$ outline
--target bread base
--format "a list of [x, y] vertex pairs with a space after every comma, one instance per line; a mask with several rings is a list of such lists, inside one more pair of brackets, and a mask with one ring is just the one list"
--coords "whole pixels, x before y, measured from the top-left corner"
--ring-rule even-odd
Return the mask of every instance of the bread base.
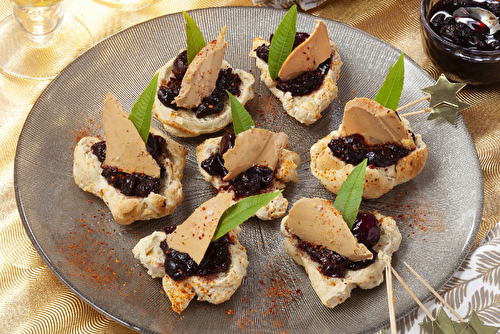
[[[415, 138], [416, 149], [410, 152], [408, 156], [400, 159], [396, 164], [387, 167], [371, 168], [374, 166], [367, 166], [365, 174], [365, 180], [363, 194], [363, 198], [370, 199], [378, 198], [388, 192], [396, 186], [412, 179], [418, 175], [424, 167], [428, 156], [428, 148], [421, 138], [421, 135], [416, 135]], [[330, 191], [337, 195], [340, 188], [355, 167], [354, 165], [345, 163], [333, 155], [328, 145], [331, 140], [339, 138], [339, 131], [334, 131], [313, 145], [310, 150], [311, 160], [311, 170], [313, 175]], [[403, 118], [402, 123], [407, 130], [411, 130], [408, 121]]]
[[239, 226], [229, 232], [233, 244], [229, 246], [229, 251], [231, 259], [231, 264], [227, 271], [205, 277], [197, 276], [191, 276], [179, 281], [172, 280], [165, 272], [164, 268], [165, 256], [160, 246], [160, 242], [166, 239], [166, 234], [163, 232], [156, 232], [140, 240], [133, 250], [134, 256], [148, 269], [148, 273], [153, 277], [161, 277], [163, 288], [172, 304], [172, 308], [175, 312], [180, 314], [189, 304], [192, 299], [197, 295], [199, 301], [206, 301], [213, 304], [219, 304], [230, 299], [230, 298], [241, 284], [242, 280], [246, 274], [246, 269], [249, 264], [245, 248], [238, 242], [237, 237], [241, 230]]
[[272, 79], [269, 73], [268, 64], [257, 56], [255, 49], [261, 45], [270, 43], [260, 37], [256, 37], [253, 42], [253, 47], [250, 56], [256, 60], [256, 64], [261, 72], [260, 80], [264, 82], [269, 89], [281, 102], [287, 114], [293, 117], [298, 121], [306, 125], [310, 125], [322, 117], [321, 114], [337, 96], [338, 91], [337, 82], [340, 72], [340, 68], [342, 64], [337, 46], [334, 42], [330, 41], [330, 46], [333, 55], [331, 66], [320, 87], [309, 95], [303, 96], [294, 96], [289, 92], [285, 92], [275, 87], [277, 82]]
[[377, 212], [374, 212], [375, 217], [379, 220], [379, 226], [381, 229], [381, 236], [379, 242], [372, 249], [378, 252], [375, 262], [366, 268], [358, 270], [347, 270], [344, 278], [337, 278], [325, 276], [319, 271], [320, 263], [313, 261], [307, 253], [297, 247], [298, 239], [288, 231], [287, 224], [288, 216], [282, 219], [281, 228], [281, 232], [285, 239], [285, 246], [286, 250], [296, 263], [303, 266], [310, 279], [313, 288], [323, 304], [329, 308], [333, 308], [350, 297], [352, 289], [359, 287], [363, 289], [371, 289], [381, 284], [384, 279], [384, 270], [387, 262], [391, 261], [392, 255], [399, 247], [402, 238], [395, 221], [390, 217], [383, 216]]
[[[231, 109], [229, 98], [226, 100], [222, 111], [217, 114], [208, 115], [202, 118], [196, 118], [195, 113], [190, 109], [181, 108], [175, 110], [166, 106], [161, 103], [156, 93], [153, 109], [153, 113], [162, 123], [166, 131], [173, 135], [180, 137], [194, 137], [202, 134], [213, 133], [219, 131], [232, 122]], [[242, 82], [240, 86], [240, 95], [235, 97], [243, 106], [254, 97], [252, 86], [255, 81], [254, 76], [247, 72], [237, 69], [233, 69], [233, 73], [237, 73]], [[158, 70], [159, 74], [157, 87], [157, 91], [161, 85], [169, 81], [172, 74], [173, 65], [175, 58]], [[223, 61], [221, 68], [230, 68], [229, 62]]]
[[109, 184], [107, 180], [101, 175], [102, 171], [101, 163], [91, 150], [91, 146], [102, 140], [95, 137], [85, 137], [80, 140], [74, 150], [73, 176], [76, 183], [80, 188], [97, 196], [103, 200], [110, 210], [115, 220], [122, 225], [127, 225], [139, 220], [146, 220], [163, 217], [171, 214], [174, 210], [183, 201], [183, 194], [181, 181], [188, 151], [181, 145], [177, 143], [156, 129], [151, 128], [151, 133], [162, 136], [166, 141], [165, 152], [160, 161], [165, 167], [166, 171], [165, 175], [161, 180], [161, 188], [160, 193], [151, 193], [145, 198], [125, 195], [118, 189]]

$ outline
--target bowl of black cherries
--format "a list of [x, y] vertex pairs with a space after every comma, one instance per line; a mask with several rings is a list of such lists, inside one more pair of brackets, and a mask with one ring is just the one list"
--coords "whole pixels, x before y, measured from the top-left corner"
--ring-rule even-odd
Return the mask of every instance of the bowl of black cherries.
[[451, 80], [472, 84], [488, 84], [500, 81], [500, 0], [423, 0], [420, 7], [421, 28], [423, 47], [427, 55], [437, 68]]

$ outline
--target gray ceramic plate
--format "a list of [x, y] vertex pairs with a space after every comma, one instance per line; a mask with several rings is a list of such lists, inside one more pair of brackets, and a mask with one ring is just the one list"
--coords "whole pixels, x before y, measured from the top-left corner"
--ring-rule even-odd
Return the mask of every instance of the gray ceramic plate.
[[[158, 279], [151, 279], [133, 257], [131, 250], [139, 239], [172, 223], [180, 223], [200, 204], [215, 194], [216, 190], [202, 179], [195, 164], [195, 147], [209, 136], [179, 141], [189, 149], [188, 162], [183, 181], [185, 196], [183, 203], [172, 215], [161, 219], [121, 226], [114, 221], [102, 201], [77, 187], [72, 176], [72, 149], [81, 135], [101, 134], [101, 111], [106, 94], [111, 91], [128, 111], [156, 71], [185, 46], [184, 21], [180, 13], [148, 21], [113, 36], [92, 48], [67, 67], [42, 94], [30, 113], [20, 137], [15, 163], [15, 183], [18, 205], [25, 228], [39, 253], [60, 279], [89, 304], [114, 319], [137, 330], [149, 333], [265, 332], [312, 333], [368, 333], [389, 324], [385, 284], [371, 290], [355, 289], [349, 299], [334, 309], [324, 307], [314, 292], [303, 269], [294, 263], [285, 252], [278, 221], [262, 222], [252, 219], [244, 224], [240, 240], [247, 249], [250, 262], [247, 275], [232, 299], [218, 306], [193, 300], [181, 316], [174, 313]], [[403, 261], [407, 262], [435, 288], [443, 286], [463, 261], [473, 242], [481, 220], [483, 197], [482, 174], [474, 146], [463, 120], [459, 118], [456, 128], [441, 120], [425, 121], [425, 114], [411, 117], [413, 129], [422, 135], [430, 150], [427, 165], [417, 178], [396, 188], [380, 199], [362, 202], [364, 209], [377, 210], [396, 219], [403, 236], [402, 244], [392, 264], [422, 301], [432, 296], [404, 267]], [[302, 163], [299, 170], [300, 182], [287, 188], [285, 194], [292, 205], [300, 196], [334, 198], [311, 174], [309, 168], [309, 147], [340, 125], [344, 103], [355, 97], [374, 97], [384, 79], [390, 64], [397, 60], [400, 51], [377, 39], [349, 26], [325, 19], [331, 37], [337, 44], [344, 63], [338, 83], [340, 96], [323, 113], [323, 118], [311, 126], [303, 126], [284, 113], [280, 105], [257, 79], [254, 100], [246, 106], [259, 127], [288, 132], [291, 149], [299, 153]], [[225, 58], [235, 67], [250, 71], [258, 78], [259, 72], [249, 54], [254, 36], [269, 37], [285, 13], [280, 10], [236, 7], [199, 10], [190, 12], [208, 40], [215, 38], [222, 25], [228, 24], [226, 38], [229, 44]], [[424, 96], [420, 89], [432, 85], [435, 81], [407, 57], [405, 61], [405, 83], [400, 106]], [[416, 307], [415, 301], [395, 282], [396, 311], [399, 318]], [[299, 13], [297, 20], [297, 31], [313, 31], [316, 17]], [[162, 128], [156, 119], [152, 125]]]

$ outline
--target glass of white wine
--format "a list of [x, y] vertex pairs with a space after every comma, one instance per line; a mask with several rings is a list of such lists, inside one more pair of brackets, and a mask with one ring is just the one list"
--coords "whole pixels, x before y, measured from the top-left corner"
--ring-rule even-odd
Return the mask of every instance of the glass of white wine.
[[90, 31], [85, 24], [72, 14], [64, 11], [63, 0], [13, 0], [14, 5], [13, 14], [0, 22], [0, 68], [8, 74], [30, 79], [39, 79], [44, 80], [54, 78], [62, 69], [79, 55], [93, 45], [93, 41]]

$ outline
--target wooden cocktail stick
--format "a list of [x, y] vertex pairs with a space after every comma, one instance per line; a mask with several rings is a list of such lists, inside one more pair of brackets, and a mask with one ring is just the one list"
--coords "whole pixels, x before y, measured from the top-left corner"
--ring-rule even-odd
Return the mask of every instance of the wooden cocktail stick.
[[392, 279], [392, 275], [390, 269], [390, 263], [385, 262], [387, 263], [387, 264], [385, 268], [386, 280], [387, 293], [389, 310], [390, 318], [391, 333], [393, 334], [397, 334], [397, 327], [395, 315], [394, 302], [393, 292]]
[[[407, 291], [410, 295], [424, 312], [429, 318], [432, 322], [433, 321], [435, 320], [428, 310], [424, 307], [424, 306], [416, 296], [407, 285], [395, 270], [391, 265], [391, 270], [394, 275]], [[388, 265], [390, 266], [389, 262]]]
[[[400, 111], [426, 100], [430, 100], [430, 95], [428, 95], [426, 96], [401, 107], [396, 110], [399, 114]], [[411, 116], [424, 113], [430, 112], [433, 109], [431, 108], [427, 108], [427, 107], [423, 109], [418, 111], [403, 114], [399, 115], [403, 117]]]
[[406, 113], [405, 114], [401, 114], [398, 116], [404, 117], [411, 116], [419, 114], [426, 113], [430, 112], [432, 109], [427, 107], [423, 109], [418, 111]]
[[424, 97], [410, 103], [401, 107], [396, 110], [398, 112], [404, 109], [412, 106], [419, 103], [424, 101], [426, 100], [430, 100], [430, 95], [428, 95]]
[[428, 288], [447, 308], [462, 322], [465, 322], [465, 320], [443, 299], [426, 281], [415, 271], [405, 262], [403, 262], [410, 271]]

